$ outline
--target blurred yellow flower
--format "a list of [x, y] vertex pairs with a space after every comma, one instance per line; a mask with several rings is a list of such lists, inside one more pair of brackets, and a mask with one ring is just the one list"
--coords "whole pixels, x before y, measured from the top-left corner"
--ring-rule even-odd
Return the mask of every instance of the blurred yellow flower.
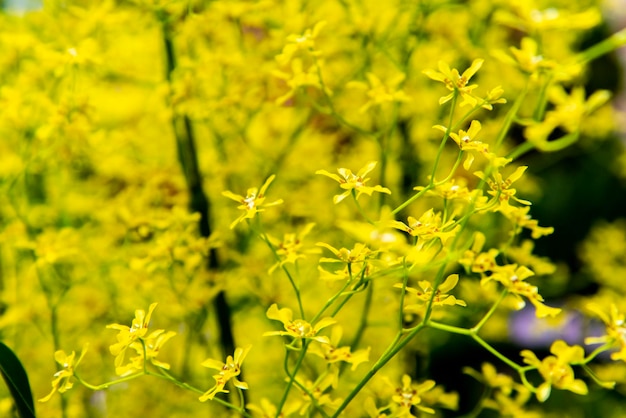
[[339, 183], [341, 188], [347, 190], [344, 192], [334, 196], [333, 201], [336, 204], [340, 202], [350, 195], [354, 189], [357, 193], [356, 196], [357, 200], [362, 193], [371, 196], [373, 192], [377, 192], [391, 194], [390, 190], [379, 185], [375, 186], [367, 186], [364, 184], [371, 179], [365, 177], [375, 168], [377, 162], [373, 161], [368, 163], [355, 174], [353, 174], [351, 170], [344, 168], [338, 168], [339, 175], [330, 173], [325, 170], [317, 170], [315, 174], [321, 174], [331, 178]]
[[63, 367], [61, 370], [54, 374], [55, 379], [52, 382], [52, 390], [48, 395], [38, 400], [41, 402], [45, 402], [49, 400], [55, 392], [63, 393], [73, 387], [73, 383], [74, 371], [84, 356], [87, 350], [87, 344], [82, 350], [79, 357], [75, 362], [75, 352], [73, 351], [68, 356], [62, 349], [55, 352], [54, 357], [57, 363]]
[[366, 75], [368, 83], [356, 81], [349, 82], [345, 87], [365, 90], [368, 100], [364, 105], [359, 108], [359, 112], [364, 113], [373, 106], [377, 106], [385, 103], [400, 102], [405, 102], [410, 100], [410, 98], [404, 91], [396, 89], [403, 82], [406, 77], [404, 74], [400, 74], [392, 79], [385, 85], [377, 76], [372, 73], [367, 73]]
[[147, 314], [144, 310], [135, 310], [135, 316], [130, 327], [118, 324], [109, 324], [106, 328], [118, 330], [117, 340], [118, 342], [110, 346], [110, 351], [112, 355], [116, 356], [115, 361], [116, 368], [122, 366], [127, 348], [134, 342], [146, 335], [152, 314], [158, 303], [152, 303], [149, 307]]
[[249, 345], [244, 348], [236, 348], [234, 356], [228, 356], [225, 363], [214, 359], [208, 359], [203, 362], [202, 366], [213, 369], [219, 370], [219, 373], [213, 376], [216, 381], [215, 386], [199, 397], [200, 401], [212, 400], [217, 393], [228, 393], [229, 391], [224, 389], [226, 383], [232, 379], [234, 386], [240, 389], [248, 389], [247, 383], [239, 381], [236, 377], [240, 375], [241, 371], [241, 365], [250, 350], [252, 346]]
[[456, 90], [465, 100], [461, 103], [461, 107], [467, 104], [475, 106], [479, 99], [472, 95], [472, 92], [478, 85], [468, 85], [469, 81], [481, 67], [484, 61], [483, 59], [475, 59], [469, 68], [465, 70], [461, 75], [457, 69], [452, 69], [443, 61], [438, 61], [438, 71], [427, 69], [422, 72], [433, 80], [442, 82], [451, 93], [438, 99], [440, 105], [444, 104], [452, 99]]
[[588, 391], [587, 385], [581, 379], [575, 379], [574, 372], [571, 365], [581, 363], [584, 358], [584, 351], [582, 347], [577, 345], [571, 346], [561, 340], [557, 340], [551, 345], [550, 352], [555, 355], [545, 357], [541, 362], [531, 350], [523, 350], [521, 354], [527, 364], [536, 367], [545, 381], [537, 388], [536, 395], [537, 399], [541, 402], [546, 401], [550, 395], [552, 386], [558, 389], [568, 390], [581, 395], [586, 395]]
[[235, 194], [230, 191], [226, 191], [222, 192], [222, 195], [240, 203], [239, 209], [245, 212], [229, 225], [231, 229], [239, 223], [246, 219], [251, 219], [255, 217], [257, 213], [264, 211], [264, 208], [275, 206], [283, 203], [282, 198], [269, 203], [265, 203], [265, 194], [270, 185], [275, 178], [275, 175], [271, 175], [260, 188], [249, 188], [245, 197], [240, 195]]
[[282, 322], [286, 331], [275, 331], [265, 332], [263, 336], [272, 336], [276, 335], [285, 336], [290, 336], [297, 339], [311, 339], [326, 344], [330, 344], [329, 338], [325, 336], [318, 336], [317, 333], [322, 329], [336, 323], [334, 319], [330, 317], [321, 318], [314, 326], [307, 322], [301, 319], [293, 320], [293, 313], [291, 309], [286, 308], [278, 309], [277, 304], [272, 304], [268, 309], [266, 314], [268, 318]]

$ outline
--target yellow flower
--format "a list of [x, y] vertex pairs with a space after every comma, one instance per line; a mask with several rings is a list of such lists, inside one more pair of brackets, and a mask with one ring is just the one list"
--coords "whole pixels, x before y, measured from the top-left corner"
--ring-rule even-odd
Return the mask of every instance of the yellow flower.
[[580, 12], [570, 12], [552, 7], [541, 9], [541, 5], [536, 1], [528, 0], [509, 2], [511, 11], [504, 10], [498, 10], [495, 14], [494, 18], [495, 22], [503, 24], [523, 32], [529, 33], [542, 32], [550, 30], [577, 30], [588, 29], [597, 25], [602, 20], [602, 16], [597, 8], [590, 8]]
[[439, 61], [438, 65], [439, 71], [428, 69], [422, 72], [433, 80], [442, 82], [452, 93], [439, 99], [439, 105], [444, 104], [452, 99], [456, 90], [462, 96], [464, 100], [461, 104], [461, 106], [468, 104], [475, 106], [479, 100], [472, 94], [472, 90], [476, 88], [477, 84], [471, 85], [467, 85], [469, 81], [481, 67], [484, 61], [481, 59], [475, 59], [470, 67], [460, 75], [458, 69], [451, 69], [444, 61]]
[[[299, 412], [300, 416], [309, 416], [313, 415], [310, 410], [313, 404], [313, 400], [315, 400], [315, 404], [326, 409], [336, 410], [343, 400], [339, 398], [332, 398], [329, 392], [331, 387], [334, 387], [338, 379], [338, 369], [334, 368], [314, 382], [306, 380], [300, 385], [297, 386], [301, 391], [302, 396], [299, 407]], [[303, 391], [304, 387], [308, 392]]]
[[167, 370], [171, 369], [169, 363], [162, 362], [156, 359], [162, 346], [170, 339], [177, 334], [172, 331], [156, 330], [147, 337], [143, 338], [143, 342], [137, 341], [130, 344], [130, 347], [136, 351], [137, 356], [131, 358], [129, 363], [124, 366], [116, 367], [116, 374], [123, 376], [138, 371], [143, 371], [146, 359], [156, 366]]
[[619, 348], [619, 350], [611, 354], [611, 359], [616, 360], [621, 360], [626, 362], [626, 324], [624, 314], [620, 313], [615, 304], [611, 304], [610, 309], [610, 315], [607, 315], [600, 306], [593, 304], [588, 304], [587, 308], [598, 316], [604, 323], [606, 327], [606, 335], [598, 337], [589, 337], [585, 339], [585, 344], [592, 344], [605, 343]]
[[271, 183], [274, 179], [276, 175], [271, 175], [260, 188], [249, 188], [245, 197], [240, 195], [235, 194], [229, 191], [222, 192], [222, 195], [240, 203], [239, 209], [244, 211], [244, 213], [231, 223], [230, 228], [234, 228], [239, 223], [246, 219], [251, 219], [255, 217], [257, 213], [264, 211], [268, 207], [275, 206], [283, 203], [282, 199], [277, 200], [270, 203], [265, 203], [265, 194]]
[[[510, 162], [510, 159], [499, 157], [489, 151], [489, 145], [476, 139], [478, 134], [481, 129], [481, 125], [479, 121], [473, 119], [468, 130], [459, 130], [458, 134], [451, 132], [450, 136], [459, 147], [461, 151], [468, 151], [467, 157], [462, 166], [467, 170], [469, 170], [474, 160], [474, 152], [480, 153], [497, 167], [503, 166]], [[433, 127], [447, 133], [447, 128], [437, 124]]]
[[254, 416], [261, 418], [274, 418], [277, 416], [281, 418], [289, 417], [290, 416], [297, 411], [300, 407], [299, 402], [291, 400], [286, 402], [282, 409], [279, 415], [278, 412], [277, 407], [266, 398], [261, 398], [260, 405], [252, 403], [246, 405], [247, 409], [253, 412]]
[[530, 206], [520, 207], [506, 206], [501, 212], [516, 225], [516, 229], [515, 233], [521, 232], [521, 228], [526, 228], [531, 230], [531, 235], [533, 239], [537, 239], [543, 236], [551, 234], [555, 231], [553, 227], [543, 227], [539, 226], [538, 221], [532, 218], [528, 213], [530, 210]]
[[370, 348], [359, 350], [352, 352], [350, 346], [346, 346], [340, 347], [338, 346], [342, 336], [342, 329], [339, 325], [332, 327], [331, 335], [329, 343], [321, 343], [318, 345], [311, 345], [308, 352], [314, 354], [324, 359], [329, 364], [335, 363], [341, 361], [352, 364], [351, 370], [355, 370], [359, 364], [369, 361]]
[[318, 336], [317, 333], [322, 329], [337, 322], [331, 317], [326, 317], [321, 319], [313, 326], [309, 323], [301, 319], [293, 320], [293, 312], [287, 308], [278, 309], [277, 304], [272, 304], [269, 308], [266, 314], [268, 318], [282, 322], [286, 331], [273, 331], [264, 333], [263, 336], [271, 336], [275, 335], [286, 336], [290, 336], [297, 339], [311, 339], [322, 343], [329, 344], [330, 340], [325, 336]]
[[[273, 73], [276, 77], [283, 80], [289, 88], [287, 92], [275, 100], [276, 104], [281, 105], [285, 104], [289, 99], [293, 98], [297, 91], [303, 87], [312, 87], [319, 90], [323, 90], [318, 71], [318, 66], [322, 64], [319, 60], [317, 64], [311, 65], [305, 72], [304, 68], [304, 64], [301, 59], [296, 58], [291, 61], [291, 72], [287, 72], [275, 70]], [[325, 89], [324, 92], [330, 96], [332, 93], [329, 89]]]
[[448, 223], [442, 225], [441, 214], [436, 212], [431, 208], [422, 215], [419, 220], [411, 216], [408, 217], [407, 224], [399, 221], [387, 221], [386, 226], [401, 230], [414, 237], [417, 237], [423, 240], [428, 241], [439, 237], [444, 244], [449, 238], [454, 236], [457, 230], [443, 231], [454, 223], [453, 219], [447, 222]]
[[212, 400], [217, 393], [228, 393], [229, 391], [224, 389], [227, 382], [232, 379], [234, 386], [240, 389], [248, 389], [247, 383], [239, 381], [236, 377], [240, 375], [241, 371], [241, 365], [250, 350], [252, 346], [249, 345], [244, 348], [236, 348], [235, 350], [234, 357], [229, 355], [227, 358], [225, 363], [214, 359], [208, 359], [203, 362], [202, 366], [213, 369], [219, 370], [219, 373], [213, 376], [216, 381], [216, 385], [199, 397], [200, 401]]
[[413, 406], [423, 412], [434, 414], [435, 410], [431, 408], [421, 405], [422, 401], [421, 395], [426, 392], [432, 390], [436, 384], [434, 380], [427, 380], [418, 385], [413, 384], [410, 376], [405, 374], [402, 378], [402, 387], [396, 387], [396, 394], [391, 399], [400, 406], [400, 410], [396, 416], [406, 416], [413, 417], [410, 411]]
[[72, 388], [73, 386], [73, 381], [74, 371], [84, 356], [87, 350], [87, 346], [84, 346], [78, 360], [74, 361], [75, 357], [75, 352], [73, 351], [68, 356], [62, 349], [55, 352], [54, 357], [57, 363], [58, 363], [64, 368], [54, 374], [55, 379], [52, 382], [52, 390], [48, 395], [38, 400], [41, 402], [47, 402], [55, 392], [63, 393]]
[[276, 262], [269, 270], [270, 274], [277, 268], [289, 263], [295, 264], [298, 259], [304, 258], [309, 254], [317, 254], [321, 252], [321, 250], [317, 248], [305, 248], [303, 242], [304, 238], [312, 229], [316, 225], [313, 223], [308, 223], [299, 234], [291, 233], [285, 234], [283, 240], [280, 242], [270, 237], [270, 240], [276, 248], [276, 254], [282, 259]]
[[488, 193], [498, 199], [499, 203], [498, 210], [507, 210], [509, 206], [509, 200], [512, 199], [522, 204], [527, 205], [532, 204], [529, 201], [520, 199], [515, 196], [516, 190], [511, 187], [512, 183], [520, 179], [528, 167], [526, 166], [520, 166], [510, 175], [504, 180], [499, 171], [496, 171], [491, 178], [485, 178], [484, 172], [478, 171], [474, 173], [476, 176], [487, 182], [491, 189]]
[[329, 258], [323, 257], [318, 261], [323, 262], [343, 262], [347, 264], [359, 263], [365, 261], [376, 253], [368, 248], [364, 243], [356, 243], [352, 249], [342, 248], [338, 250], [330, 245], [323, 242], [318, 242], [316, 245], [326, 248], [332, 252], [337, 258]]
[[304, 51], [314, 56], [322, 55], [320, 51], [315, 50], [315, 42], [322, 28], [327, 25], [325, 21], [320, 21], [311, 29], [306, 29], [303, 34], [292, 34], [287, 37], [287, 45], [285, 45], [281, 53], [275, 57], [277, 62], [281, 65], [285, 65], [291, 61], [295, 54], [299, 51]]
[[[429, 194], [433, 194], [441, 197], [446, 200], [459, 199], [469, 201], [471, 194], [467, 186], [467, 181], [463, 178], [457, 179], [453, 178], [444, 183], [436, 185], [434, 189], [429, 191]], [[422, 186], [417, 186], [412, 189], [419, 191], [425, 188]]]
[[116, 356], [115, 361], [115, 367], [121, 367], [123, 363], [126, 350], [131, 344], [146, 335], [152, 313], [158, 304], [154, 303], [149, 306], [148, 314], [143, 310], [135, 310], [135, 316], [130, 327], [118, 324], [113, 324], [107, 325], [107, 328], [118, 330], [117, 343], [110, 346], [110, 351], [112, 355]]
[[548, 316], [557, 316], [561, 311], [561, 309], [547, 306], [542, 303], [544, 299], [538, 292], [539, 289], [524, 280], [536, 274], [526, 267], [515, 264], [509, 264], [502, 266], [494, 266], [491, 276], [483, 275], [481, 282], [483, 284], [491, 280], [497, 281], [503, 285], [513, 295], [518, 298], [518, 305], [519, 309], [523, 308], [525, 304], [521, 297], [525, 297], [535, 306], [537, 318], [542, 318]]
[[[610, 99], [611, 93], [605, 90], [599, 90], [593, 93], [586, 99], [584, 88], [579, 86], [573, 88], [569, 94], [561, 85], [555, 85], [548, 92], [550, 102], [554, 104], [554, 109], [547, 112], [543, 121], [539, 122], [531, 121], [523, 133], [526, 139], [542, 151], [556, 151], [565, 147], [576, 141], [578, 137], [574, 135], [580, 131], [581, 122]], [[550, 134], [559, 127], [565, 131], [566, 135], [557, 139], [549, 139]]]
[[410, 100], [410, 97], [405, 94], [403, 90], [397, 90], [397, 87], [405, 80], [405, 75], [401, 74], [391, 79], [388, 84], [383, 84], [377, 76], [371, 73], [367, 73], [366, 75], [368, 83], [354, 81], [350, 82], [346, 85], [349, 88], [355, 88], [365, 90], [369, 100], [359, 109], [359, 112], [364, 113], [371, 107], [380, 105], [385, 103], [400, 102], [405, 102]]
[[351, 170], [344, 168], [340, 168], [337, 170], [340, 175], [332, 174], [325, 170], [317, 170], [315, 174], [321, 174], [331, 178], [339, 183], [341, 188], [347, 190], [341, 194], [334, 196], [333, 201], [336, 204], [340, 202], [351, 194], [354, 189], [357, 193], [356, 198], [358, 199], [359, 196], [364, 193], [370, 196], [374, 192], [379, 192], [388, 194], [392, 194], [390, 190], [379, 185], [371, 187], [364, 184], [370, 180], [366, 175], [373, 170], [377, 163], [378, 162], [372, 161], [367, 164], [354, 175]]
[[[459, 280], [459, 274], [453, 274], [448, 276], [444, 282], [440, 284], [435, 293], [433, 300], [433, 306], [441, 306], [445, 305], [452, 306], [456, 305], [463, 306], [467, 306], [465, 301], [456, 298], [452, 295], [446, 294], [455, 287]], [[406, 286], [406, 292], [415, 296], [423, 303], [419, 304], [406, 304], [405, 309], [409, 311], [419, 311], [420, 308], [431, 299], [433, 292], [432, 284], [428, 281], [418, 281], [419, 289]], [[393, 286], [401, 289], [404, 285], [401, 283], [397, 283]]]
[[551, 345], [550, 352], [555, 355], [549, 356], [540, 361], [532, 351], [528, 350], [523, 350], [521, 354], [527, 364], [536, 367], [545, 381], [537, 388], [536, 395], [537, 399], [541, 402], [547, 400], [550, 395], [552, 386], [558, 389], [568, 390], [578, 394], [584, 395], [588, 393], [588, 389], [584, 381], [575, 378], [571, 365], [581, 363], [584, 359], [584, 351], [582, 347], [577, 345], [571, 346], [561, 340], [557, 340]]

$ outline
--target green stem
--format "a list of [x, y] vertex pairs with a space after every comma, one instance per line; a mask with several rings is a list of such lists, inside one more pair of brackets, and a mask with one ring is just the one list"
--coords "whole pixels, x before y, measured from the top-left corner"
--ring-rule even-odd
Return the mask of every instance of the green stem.
[[509, 131], [512, 124], [528, 92], [529, 86], [528, 80], [524, 88], [516, 98], [512, 106], [509, 110], [506, 115], [502, 126], [499, 132], [495, 142], [494, 151], [497, 151], [500, 147]]
[[[350, 277], [344, 284], [341, 289], [326, 301], [324, 305], [313, 318], [310, 324], [314, 324], [329, 307], [343, 294], [346, 288], [353, 282], [353, 278], [351, 268], [351, 264], [348, 264], [349, 273]], [[349, 299], [353, 295], [348, 295], [348, 296], [334, 312], [331, 316], [335, 316], [336, 314], [341, 308]], [[364, 263], [364, 266], [362, 272], [364, 272], [366, 267]]]
[[431, 186], [435, 184], [435, 179], [436, 171], [438, 167], [440, 159], [450, 134], [453, 121], [454, 114], [458, 97], [458, 90], [455, 89], [451, 104], [449, 116], [448, 127], [440, 143], [438, 151], [434, 161], [433, 168], [431, 173], [429, 185]]
[[479, 323], [472, 328], [471, 331], [477, 334], [480, 330], [488, 320], [495, 312], [497, 308], [504, 298], [508, 293], [508, 289], [504, 289], [501, 293], [497, 301], [494, 303], [490, 309], [479, 322]]
[[509, 366], [515, 370], [519, 372], [523, 368], [517, 364], [501, 353], [492, 346], [485, 341], [484, 339], [473, 332], [469, 333], [473, 339], [482, 346], [493, 355]]
[[306, 340], [302, 340], [302, 344], [301, 351], [296, 363], [292, 372], [289, 372], [288, 367], [288, 351], [285, 355], [285, 360], [284, 367], [289, 379], [285, 388], [283, 395], [279, 404], [278, 403], [276, 418], [280, 418], [282, 410], [285, 404], [290, 391], [294, 383], [296, 375], [303, 363], [304, 358], [306, 354], [308, 347], [308, 343]]
[[586, 63], [626, 45], [626, 28], [625, 28], [615, 33], [608, 38], [581, 52], [577, 55], [576, 60], [579, 63]]
[[417, 193], [400, 205], [394, 209], [391, 213], [391, 215], [395, 215], [396, 214], [412, 203], [434, 187], [434, 185], [430, 184], [423, 188]]
[[369, 224], [374, 225], [376, 224], [367, 216], [367, 215], [362, 208], [360, 204], [357, 199], [356, 190], [352, 188], [351, 193], [352, 197], [357, 209], [361, 215]]
[[300, 315], [301, 319], [305, 320], [305, 314], [303, 306], [300, 292], [299, 287], [291, 274], [285, 265], [281, 263], [281, 259], [276, 250], [276, 249], [267, 236], [263, 230], [261, 226], [260, 220], [260, 216], [255, 217], [257, 220], [256, 225], [253, 227], [251, 222], [248, 223], [250, 227], [254, 228], [255, 232], [259, 235], [262, 241], [264, 241], [274, 256], [274, 257], [287, 277], [293, 289], [298, 303]]
[[472, 336], [472, 331], [469, 329], [458, 327], [429, 320], [425, 325], [430, 328], [436, 329], [455, 334], [468, 336]]
[[375, 375], [400, 351], [426, 326], [422, 323], [413, 329], [403, 339], [399, 340], [401, 334], [398, 335], [369, 371], [367, 373], [352, 390], [347, 396], [332, 416], [332, 418], [337, 418], [352, 401], [356, 395], [360, 392], [369, 381]]
[[360, 316], [360, 321], [350, 346], [353, 349], [357, 348], [361, 340], [366, 327], [368, 322], [368, 316], [370, 312], [372, 303], [374, 282], [370, 281], [366, 291], [365, 300]]

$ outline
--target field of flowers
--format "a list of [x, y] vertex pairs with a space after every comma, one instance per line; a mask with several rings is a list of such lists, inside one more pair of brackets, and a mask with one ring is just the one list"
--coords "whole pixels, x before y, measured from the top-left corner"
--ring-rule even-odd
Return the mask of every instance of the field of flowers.
[[[25, 12], [0, 12], [0, 358], [0, 416], [41, 417], [373, 417], [626, 417], [626, 160], [620, 48], [626, 45], [626, 30], [616, 17], [620, 2], [545, 0], [249, 0], [50, 0]], [[20, 362], [27, 374], [32, 395], [18, 384]]]

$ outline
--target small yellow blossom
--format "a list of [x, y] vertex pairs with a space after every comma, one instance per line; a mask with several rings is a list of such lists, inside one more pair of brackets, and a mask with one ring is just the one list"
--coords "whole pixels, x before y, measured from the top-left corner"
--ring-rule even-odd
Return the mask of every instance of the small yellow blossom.
[[363, 262], [375, 254], [375, 252], [371, 250], [363, 243], [356, 243], [352, 250], [345, 248], [337, 249], [328, 244], [319, 241], [316, 245], [323, 247], [329, 250], [337, 257], [336, 259], [332, 258], [322, 257], [319, 262], [342, 262], [348, 264]]
[[269, 269], [269, 273], [272, 273], [276, 268], [284, 266], [286, 264], [295, 264], [298, 259], [302, 259], [311, 254], [319, 254], [321, 251], [317, 248], [305, 248], [303, 241], [305, 236], [309, 234], [309, 233], [315, 225], [314, 223], [308, 223], [299, 234], [291, 233], [285, 234], [282, 243], [270, 237], [270, 240], [276, 248], [276, 254], [280, 257], [280, 261], [278, 261]]
[[371, 73], [367, 73], [366, 75], [368, 83], [354, 81], [347, 84], [347, 88], [355, 88], [365, 90], [369, 100], [364, 105], [359, 108], [359, 112], [364, 113], [373, 106], [378, 106], [385, 103], [400, 102], [406, 102], [410, 100], [410, 98], [404, 91], [396, 89], [404, 80], [406, 76], [404, 74], [400, 74], [390, 80], [388, 84], [384, 84], [378, 77]]
[[[459, 147], [461, 151], [468, 152], [467, 157], [462, 166], [467, 170], [469, 170], [474, 160], [474, 152], [477, 152], [493, 163], [495, 167], [505, 166], [511, 160], [500, 156], [498, 157], [489, 151], [489, 145], [476, 139], [478, 134], [481, 129], [481, 125], [479, 121], [473, 119], [468, 130], [461, 130], [457, 133], [451, 132], [450, 136]], [[437, 124], [433, 127], [447, 133], [447, 128]]]
[[135, 316], [130, 327], [118, 324], [111, 324], [106, 327], [110, 329], [115, 329], [119, 331], [117, 338], [118, 342], [110, 346], [110, 351], [112, 355], [116, 356], [115, 361], [116, 368], [121, 367], [124, 362], [125, 353], [128, 347], [134, 342], [146, 335], [152, 314], [158, 303], [154, 303], [149, 306], [147, 314], [144, 310], [135, 310]]
[[[457, 178], [453, 178], [448, 181], [441, 184], [437, 184], [434, 189], [429, 191], [430, 193], [441, 197], [446, 200], [450, 200], [457, 199], [469, 201], [471, 194], [467, 186], [467, 181], [463, 178], [455, 179]], [[419, 191], [425, 188], [422, 186], [417, 186], [412, 189]]]
[[326, 24], [326, 21], [320, 21], [311, 29], [306, 29], [303, 34], [292, 34], [287, 37], [287, 43], [280, 54], [275, 57], [279, 65], [287, 65], [299, 51], [303, 51], [313, 56], [317, 56], [321, 55], [321, 52], [315, 49], [315, 42], [319, 34]]
[[469, 68], [465, 70], [461, 75], [457, 69], [451, 69], [444, 61], [439, 61], [438, 66], [439, 71], [428, 69], [422, 72], [433, 80], [442, 82], [452, 93], [439, 99], [439, 105], [444, 104], [452, 99], [456, 90], [462, 96], [464, 100], [461, 104], [461, 106], [468, 104], [475, 106], [479, 100], [471, 93], [478, 85], [467, 85], [469, 81], [481, 67], [484, 61], [481, 59], [475, 59]]
[[505, 206], [501, 211], [505, 216], [513, 222], [516, 227], [514, 231], [515, 234], [519, 233], [522, 228], [526, 228], [531, 230], [531, 235], [534, 240], [544, 236], [552, 234], [554, 231], [554, 227], [543, 227], [539, 226], [538, 221], [532, 218], [529, 214], [530, 208], [529, 206], [521, 207]]
[[[420, 310], [424, 305], [424, 304], [429, 302], [432, 296], [434, 306], [452, 306], [456, 305], [463, 306], [467, 306], [465, 301], [458, 299], [452, 295], [446, 294], [456, 286], [459, 280], [459, 274], [452, 274], [446, 278], [446, 280], [440, 284], [435, 292], [434, 298], [432, 295], [433, 291], [432, 285], [428, 280], [418, 281], [419, 289], [406, 286], [406, 292], [417, 297], [420, 302], [419, 304], [409, 304], [405, 305], [405, 309], [412, 312]], [[402, 283], [397, 283], [393, 286], [400, 289], [404, 287]]]
[[495, 14], [494, 18], [495, 22], [506, 25], [517, 30], [528, 33], [544, 32], [550, 30], [581, 30], [591, 28], [601, 22], [602, 16], [597, 8], [592, 8], [579, 12], [570, 12], [554, 7], [550, 7], [542, 9], [540, 4], [534, 0], [523, 0], [519, 1], [510, 2], [510, 6], [511, 11], [505, 10], [498, 10]]
[[224, 389], [226, 383], [232, 379], [234, 386], [240, 389], [248, 389], [247, 383], [239, 381], [236, 377], [240, 375], [241, 371], [241, 365], [250, 350], [252, 346], [249, 345], [244, 348], [236, 348], [235, 350], [234, 357], [229, 355], [227, 358], [225, 363], [214, 359], [208, 359], [203, 362], [202, 366], [212, 369], [219, 370], [219, 373], [213, 376], [216, 382], [214, 387], [210, 389], [198, 398], [202, 402], [208, 400], [212, 400], [217, 393], [228, 393], [229, 391]]
[[271, 183], [275, 179], [275, 175], [271, 175], [259, 189], [255, 188], [249, 188], [245, 197], [240, 195], [235, 194], [229, 191], [222, 192], [222, 195], [242, 204], [237, 208], [246, 212], [244, 213], [231, 223], [230, 228], [234, 228], [239, 223], [246, 219], [251, 219], [255, 217], [257, 213], [264, 211], [264, 208], [275, 206], [283, 203], [282, 198], [269, 203], [265, 203], [265, 194]]
[[342, 361], [352, 364], [351, 370], [355, 370], [359, 364], [369, 361], [370, 348], [358, 350], [352, 353], [350, 346], [346, 346], [340, 347], [338, 346], [342, 336], [343, 331], [341, 326], [337, 325], [332, 328], [329, 343], [321, 343], [309, 346], [309, 352], [322, 358], [329, 364], [330, 364]]
[[531, 202], [517, 198], [515, 189], [511, 188], [512, 183], [520, 179], [528, 167], [526, 166], [520, 166], [510, 175], [505, 180], [499, 171], [496, 171], [491, 178], [485, 178], [485, 174], [479, 170], [473, 174], [487, 182], [491, 190], [488, 191], [489, 194], [497, 198], [499, 202], [498, 210], [507, 210], [509, 206], [509, 200], [512, 199], [524, 205], [530, 205]]
[[342, 398], [332, 398], [329, 391], [338, 380], [338, 369], [335, 368], [314, 382], [305, 380], [302, 385], [308, 392], [303, 391], [301, 386], [297, 386], [300, 388], [302, 397], [300, 402], [299, 412], [300, 416], [311, 416], [311, 408], [313, 404], [313, 400], [309, 394], [310, 393], [315, 400], [315, 405], [333, 410], [338, 408], [342, 401]]
[[414, 237], [427, 241], [438, 238], [445, 244], [447, 240], [455, 235], [457, 230], [455, 229], [444, 231], [454, 224], [453, 220], [448, 221], [446, 224], [442, 224], [441, 213], [435, 213], [433, 209], [431, 208], [423, 214], [419, 219], [409, 216], [406, 224], [399, 221], [388, 221], [386, 226], [401, 230]]
[[521, 40], [520, 48], [510, 47], [510, 55], [502, 51], [495, 51], [493, 55], [501, 61], [505, 63], [518, 67], [523, 72], [529, 74], [534, 74], [543, 69], [553, 68], [556, 64], [556, 63], [550, 60], [546, 60], [539, 52], [538, 44], [533, 38], [525, 37]]
[[318, 69], [318, 67], [323, 64], [320, 60], [316, 64], [310, 65], [308, 69], [304, 70], [304, 64], [302, 60], [296, 58], [291, 61], [291, 72], [286, 72], [277, 70], [273, 72], [274, 76], [284, 81], [289, 88], [287, 92], [275, 100], [276, 104], [283, 105], [295, 96], [296, 92], [303, 87], [312, 87], [318, 90], [323, 90], [330, 96], [332, 92], [328, 89], [325, 90], [320, 79]]
[[482, 276], [481, 284], [494, 280], [500, 283], [512, 294], [518, 298], [518, 305], [519, 309], [523, 308], [525, 304], [521, 297], [525, 297], [535, 306], [537, 318], [543, 318], [547, 316], [557, 316], [561, 311], [561, 309], [547, 306], [543, 304], [544, 299], [538, 292], [538, 288], [525, 281], [528, 278], [536, 274], [526, 267], [515, 264], [509, 264], [502, 266], [494, 266], [492, 274], [488, 276], [484, 274]]
[[143, 342], [137, 341], [130, 344], [130, 347], [136, 351], [137, 356], [131, 358], [129, 363], [124, 366], [116, 367], [116, 374], [123, 376], [135, 372], [144, 370], [145, 364], [145, 360], [149, 360], [155, 366], [168, 370], [170, 369], [170, 365], [168, 363], [162, 362], [156, 359], [162, 346], [170, 339], [177, 334], [172, 331], [156, 330], [147, 337], [143, 338]]
[[413, 384], [410, 376], [405, 374], [402, 378], [402, 386], [396, 388], [396, 394], [391, 398], [395, 403], [399, 405], [400, 409], [396, 416], [399, 417], [415, 417], [411, 412], [411, 408], [415, 407], [419, 410], [430, 414], [434, 414], [435, 410], [429, 407], [422, 405], [422, 400], [421, 396], [426, 392], [432, 390], [436, 384], [434, 380], [427, 380], [419, 384]]
[[488, 92], [486, 97], [483, 100], [481, 107], [487, 110], [493, 110], [493, 104], [502, 104], [507, 103], [506, 99], [501, 97], [504, 92], [501, 86], [496, 86]]
[[293, 313], [291, 309], [286, 308], [278, 309], [277, 304], [272, 304], [268, 309], [266, 314], [268, 318], [282, 322], [286, 331], [273, 331], [264, 333], [263, 336], [271, 336], [275, 335], [286, 336], [290, 336], [297, 339], [309, 339], [317, 341], [321, 343], [329, 344], [330, 340], [325, 336], [318, 336], [317, 333], [322, 329], [337, 322], [331, 317], [326, 317], [322, 318], [313, 326], [306, 321], [301, 319], [293, 320]]
[[[577, 134], [584, 119], [607, 102], [611, 96], [611, 92], [604, 90], [599, 90], [593, 93], [586, 99], [584, 87], [579, 86], [575, 87], [568, 93], [560, 84], [551, 87], [548, 93], [550, 102], [554, 104], [555, 108], [547, 112], [543, 121], [539, 122], [531, 121], [524, 132], [526, 139], [542, 151], [556, 151], [561, 149], [577, 140]], [[549, 139], [550, 134], [557, 128], [562, 128], [567, 135], [557, 139]]]
[[75, 357], [75, 353], [73, 350], [68, 356], [62, 349], [55, 352], [54, 357], [57, 363], [61, 365], [64, 368], [54, 374], [55, 379], [52, 382], [52, 390], [48, 395], [38, 400], [41, 402], [47, 402], [55, 392], [63, 393], [72, 388], [73, 384], [74, 371], [84, 356], [87, 350], [87, 346], [85, 346], [82, 351], [78, 359], [74, 361]]
[[252, 411], [254, 416], [260, 418], [273, 418], [277, 417], [284, 418], [291, 416], [299, 410], [300, 406], [297, 401], [290, 401], [286, 402], [279, 415], [278, 412], [277, 407], [266, 398], [261, 398], [259, 406], [255, 403], [250, 403], [246, 405], [246, 408], [251, 411]]
[[537, 388], [536, 395], [537, 399], [541, 402], [547, 400], [550, 395], [552, 387], [564, 390], [568, 390], [581, 395], [586, 395], [588, 391], [587, 385], [581, 379], [575, 379], [574, 372], [571, 365], [583, 363], [584, 357], [584, 351], [582, 347], [577, 345], [571, 346], [561, 340], [557, 340], [551, 345], [550, 352], [555, 355], [548, 356], [540, 361], [532, 351], [528, 350], [523, 350], [521, 354], [527, 364], [536, 367], [545, 381]]
[[331, 178], [339, 183], [341, 188], [347, 190], [341, 194], [334, 196], [333, 201], [336, 204], [340, 202], [350, 195], [354, 189], [357, 193], [356, 198], [358, 199], [361, 194], [366, 194], [370, 197], [373, 192], [377, 192], [391, 194], [390, 190], [379, 185], [375, 186], [368, 186], [364, 185], [371, 179], [365, 177], [375, 168], [377, 162], [373, 161], [368, 163], [355, 174], [353, 174], [351, 170], [344, 168], [340, 168], [337, 170], [339, 175], [330, 173], [325, 170], [317, 170], [315, 174], [321, 174]]
[[594, 304], [590, 304], [586, 307], [588, 309], [599, 317], [604, 323], [606, 327], [606, 335], [598, 337], [589, 337], [585, 339], [585, 344], [594, 344], [605, 343], [618, 348], [618, 351], [613, 352], [611, 355], [611, 359], [626, 362], [626, 323], [624, 314], [619, 312], [615, 304], [611, 304], [610, 309], [610, 315], [607, 315], [603, 309], [599, 306]]

